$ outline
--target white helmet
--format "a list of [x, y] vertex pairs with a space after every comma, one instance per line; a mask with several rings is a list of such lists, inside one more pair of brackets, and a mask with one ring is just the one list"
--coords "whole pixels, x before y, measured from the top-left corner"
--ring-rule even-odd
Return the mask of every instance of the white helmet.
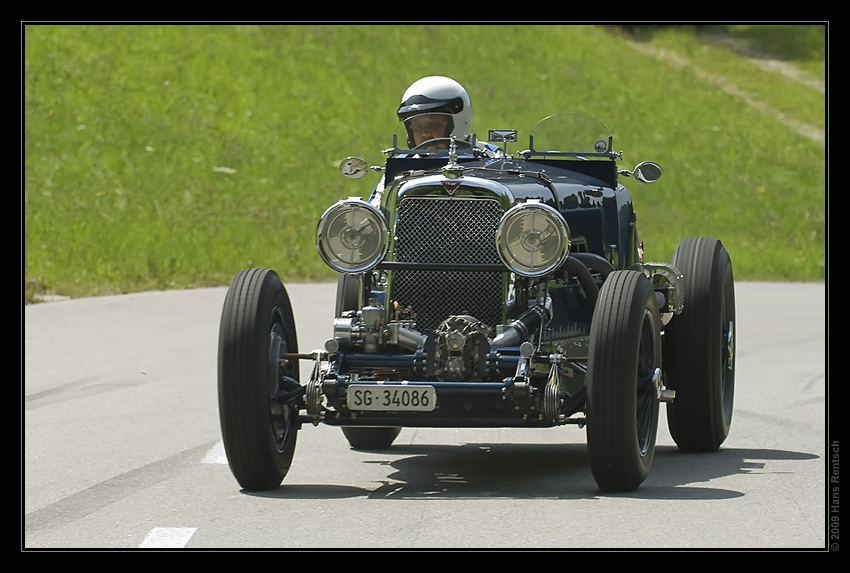
[[414, 82], [405, 92], [397, 112], [400, 121], [419, 114], [431, 112], [442, 112], [451, 114], [452, 122], [448, 133], [460, 141], [468, 141], [471, 135], [473, 111], [470, 99], [465, 89], [457, 82], [450, 78], [442, 76], [429, 76]]

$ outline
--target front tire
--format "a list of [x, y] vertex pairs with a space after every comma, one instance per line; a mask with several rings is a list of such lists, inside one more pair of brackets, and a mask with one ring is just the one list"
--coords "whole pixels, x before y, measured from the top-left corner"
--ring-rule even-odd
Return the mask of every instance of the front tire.
[[710, 238], [690, 238], [682, 241], [674, 256], [673, 265], [683, 274], [685, 282], [684, 307], [681, 314], [674, 316], [665, 332], [665, 377], [668, 388], [675, 390], [675, 400], [667, 406], [669, 428], [676, 445], [683, 451], [716, 451], [728, 435], [732, 419], [735, 371], [735, 323], [736, 317], [734, 280], [730, 256], [719, 240]]
[[288, 295], [277, 274], [267, 269], [248, 269], [240, 272], [231, 284], [224, 302], [219, 334], [218, 387], [220, 422], [225, 449], [231, 470], [239, 483], [246, 490], [259, 491], [277, 488], [289, 470], [295, 450], [298, 427], [298, 407], [294, 400], [282, 401], [281, 396], [298, 389], [298, 360], [282, 361], [283, 353], [297, 353], [297, 341], [293, 315]]
[[587, 434], [592, 474], [601, 490], [615, 492], [636, 490], [648, 475], [654, 457], [659, 411], [657, 392], [661, 361], [660, 323], [654, 289], [646, 277], [638, 271], [615, 271], [608, 277], [600, 290], [590, 330], [587, 382]]

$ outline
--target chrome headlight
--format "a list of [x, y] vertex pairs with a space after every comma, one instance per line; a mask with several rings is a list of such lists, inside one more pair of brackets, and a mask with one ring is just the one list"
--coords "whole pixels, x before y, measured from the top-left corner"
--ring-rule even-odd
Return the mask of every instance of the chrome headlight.
[[379, 210], [361, 199], [352, 198], [339, 202], [327, 209], [319, 220], [317, 232], [317, 245], [318, 251], [324, 262], [337, 271], [348, 273], [360, 273], [371, 269], [383, 260], [388, 249], [389, 236], [385, 219]]
[[530, 201], [514, 206], [505, 213], [498, 226], [496, 236], [496, 243], [499, 255], [504, 264], [514, 272], [527, 277], [535, 277], [545, 275], [561, 266], [569, 255], [570, 241], [570, 233], [566, 222], [557, 210], [538, 201]]

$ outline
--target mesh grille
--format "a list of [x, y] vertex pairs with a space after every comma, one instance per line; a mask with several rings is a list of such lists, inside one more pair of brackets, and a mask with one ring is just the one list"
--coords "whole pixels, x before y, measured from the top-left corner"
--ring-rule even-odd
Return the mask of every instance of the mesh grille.
[[[500, 263], [494, 240], [496, 229], [503, 212], [498, 201], [473, 199], [406, 198], [399, 203], [395, 233], [394, 260], [402, 262], [445, 263], [458, 264], [485, 263]], [[423, 331], [433, 330], [450, 315], [468, 314], [493, 327], [501, 320], [502, 272], [430, 271], [410, 271], [394, 271], [392, 298], [405, 307], [412, 307], [416, 315], [419, 329]]]

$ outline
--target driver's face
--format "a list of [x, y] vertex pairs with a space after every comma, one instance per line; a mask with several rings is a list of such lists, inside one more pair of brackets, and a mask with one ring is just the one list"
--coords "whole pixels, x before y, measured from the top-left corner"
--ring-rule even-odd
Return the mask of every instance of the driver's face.
[[412, 131], [415, 144], [417, 146], [429, 140], [439, 138], [444, 138], [448, 137], [447, 129], [448, 123], [448, 118], [443, 115], [425, 115], [414, 117], [411, 121], [410, 126]]

